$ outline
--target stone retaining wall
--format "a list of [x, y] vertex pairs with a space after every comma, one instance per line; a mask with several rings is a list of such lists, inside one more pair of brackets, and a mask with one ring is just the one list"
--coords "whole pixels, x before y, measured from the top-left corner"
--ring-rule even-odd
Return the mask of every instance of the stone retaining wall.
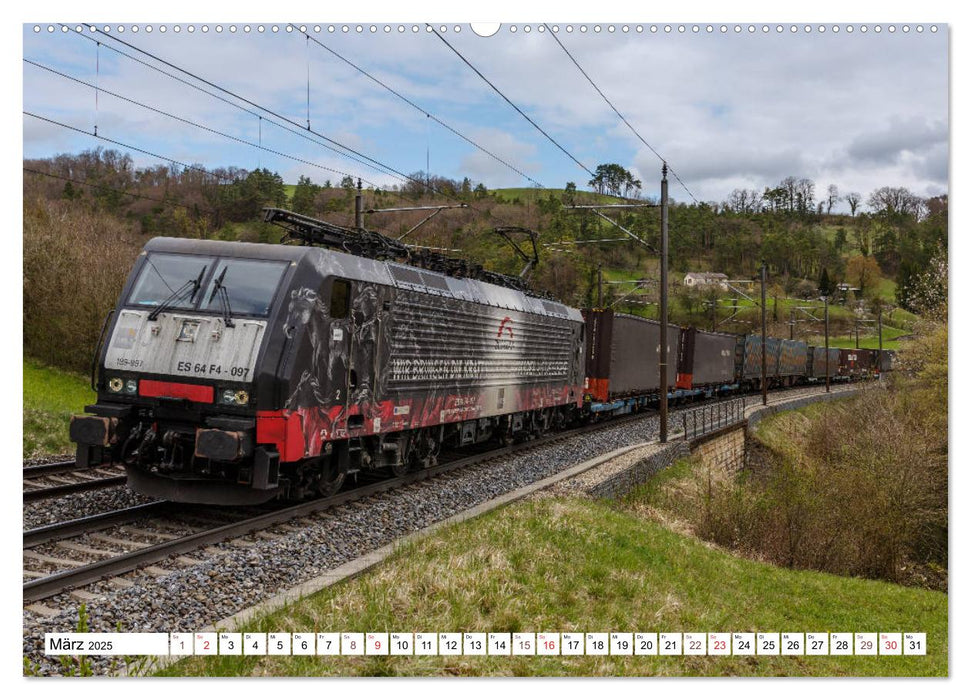
[[688, 456], [690, 452], [687, 443], [680, 441], [670, 443], [648, 457], [637, 462], [630, 467], [592, 486], [588, 490], [589, 494], [596, 497], [616, 497], [626, 494], [636, 486], [646, 481], [652, 476], [662, 469], [669, 466], [679, 459]]

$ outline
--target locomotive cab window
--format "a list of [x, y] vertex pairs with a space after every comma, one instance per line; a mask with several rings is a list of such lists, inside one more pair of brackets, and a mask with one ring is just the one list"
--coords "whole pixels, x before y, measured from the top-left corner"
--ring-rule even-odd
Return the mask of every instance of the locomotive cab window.
[[342, 319], [348, 316], [350, 308], [350, 299], [351, 285], [349, 281], [341, 279], [335, 279], [332, 284], [330, 303], [330, 316], [334, 319]]
[[288, 263], [275, 261], [227, 258], [220, 261], [210, 280], [202, 299], [201, 309], [207, 311], [218, 311], [226, 309], [233, 314], [264, 317], [268, 314], [281, 279]]
[[191, 255], [153, 253], [148, 256], [129, 297], [128, 304], [143, 307], [157, 307], [164, 304], [169, 308], [178, 309], [192, 308], [200, 298], [200, 287], [214, 263], [214, 258]]

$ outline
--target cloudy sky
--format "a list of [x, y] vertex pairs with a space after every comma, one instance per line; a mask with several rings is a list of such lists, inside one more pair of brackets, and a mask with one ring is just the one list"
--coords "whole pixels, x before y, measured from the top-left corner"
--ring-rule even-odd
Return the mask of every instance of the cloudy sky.
[[[490, 187], [531, 186], [530, 181], [428, 118], [433, 115], [545, 187], [561, 187], [570, 180], [584, 188], [591, 176], [535, 129], [423, 25], [392, 25], [376, 24], [377, 31], [307, 26], [312, 37], [417, 104], [417, 110], [298, 32], [249, 23], [197, 23], [176, 33], [173, 24], [118, 33], [116, 23], [108, 36], [23, 25], [23, 110], [87, 132], [82, 134], [29, 116], [23, 116], [24, 157], [33, 158], [103, 146], [128, 150], [89, 135], [97, 122], [99, 135], [173, 160], [205, 166], [269, 167], [292, 183], [302, 174], [320, 183], [350, 174], [381, 185], [401, 184], [400, 178], [342, 156], [274, 124], [297, 127], [193, 79], [130, 47], [136, 47], [305, 127], [309, 117], [312, 130], [405, 174], [425, 169], [427, 156], [432, 172], [457, 179], [467, 176]], [[789, 175], [814, 179], [821, 195], [828, 184], [865, 194], [882, 185], [905, 186], [926, 197], [948, 191], [948, 27], [909, 31], [840, 26], [840, 32], [797, 29], [741, 25], [741, 32], [691, 24], [651, 33], [650, 25], [593, 25], [559, 25], [557, 36], [598, 86], [646, 140], [667, 159], [697, 199], [721, 201], [735, 188], [764, 188]], [[442, 34], [478, 70], [589, 170], [606, 161], [623, 164], [645, 182], [644, 195], [656, 194], [661, 161], [618, 119], [551, 36], [535, 24], [504, 25], [493, 37], [479, 37], [465, 24]], [[118, 53], [127, 53], [231, 101], [230, 105]], [[130, 151], [139, 166], [161, 159]], [[675, 182], [670, 194], [681, 201], [689, 195]], [[101, 87], [96, 103], [95, 90], [46, 69]], [[174, 116], [222, 132], [224, 136], [190, 125]], [[170, 113], [165, 117], [120, 97]]]

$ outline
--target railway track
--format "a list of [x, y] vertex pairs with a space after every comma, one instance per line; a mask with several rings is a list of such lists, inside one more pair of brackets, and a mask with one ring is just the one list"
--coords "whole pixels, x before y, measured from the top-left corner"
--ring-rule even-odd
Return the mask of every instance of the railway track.
[[[115, 577], [215, 543], [249, 534], [321, 511], [453, 471], [560, 441], [602, 428], [604, 423], [589, 425], [478, 454], [459, 456], [432, 467], [350, 488], [332, 496], [280, 507], [249, 508], [260, 512], [244, 513], [245, 509], [176, 505], [166, 502], [157, 502], [63, 523], [59, 523], [24, 532], [25, 577], [31, 577], [23, 583], [24, 603], [32, 603], [107, 578]], [[608, 422], [611, 427], [642, 418], [647, 414], [641, 413]], [[54, 571], [40, 572], [29, 568], [32, 561]], [[136, 525], [152, 519], [151, 530]], [[54, 550], [77, 553], [73, 555], [57, 555]], [[206, 527], [191, 528], [193, 523], [208, 523]], [[101, 556], [94, 561], [86, 562], [77, 559]]]
[[97, 490], [122, 485], [126, 482], [122, 466], [112, 465], [90, 468], [79, 468], [72, 460], [46, 464], [23, 467], [23, 499], [25, 503], [77, 493]]
[[[24, 531], [24, 573], [23, 594], [25, 603], [40, 601], [66, 591], [184, 555], [206, 546], [284, 524], [321, 511], [434, 477], [455, 470], [477, 465], [598, 430], [647, 417], [650, 413], [644, 412], [548, 435], [534, 440], [473, 455], [457, 455], [441, 464], [407, 474], [349, 488], [335, 495], [293, 505], [234, 508], [177, 505], [161, 501]], [[820, 393], [819, 389], [800, 388], [776, 392], [770, 397], [770, 405]], [[745, 406], [750, 409], [760, 406], [761, 402], [749, 397]], [[672, 420], [672, 427], [677, 431], [680, 422]], [[676, 431], [670, 438], [680, 439]]]

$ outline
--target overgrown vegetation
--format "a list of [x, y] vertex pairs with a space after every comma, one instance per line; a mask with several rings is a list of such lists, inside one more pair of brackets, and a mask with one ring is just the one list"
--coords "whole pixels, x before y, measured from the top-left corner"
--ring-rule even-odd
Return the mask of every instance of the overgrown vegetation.
[[337, 656], [192, 657], [161, 672], [165, 676], [326, 676], [335, 675], [562, 676], [774, 676], [934, 676], [947, 674], [947, 597], [937, 592], [782, 568], [738, 558], [600, 500], [544, 498], [507, 507], [403, 546], [387, 561], [361, 577], [324, 590], [282, 609], [255, 619], [241, 631], [339, 632], [504, 631], [512, 632], [661, 631], [927, 631], [928, 653], [926, 657], [558, 656], [504, 657], [448, 656], [375, 657]]
[[734, 475], [691, 462], [632, 494], [625, 502], [630, 509], [651, 511], [657, 518], [679, 523], [705, 540], [784, 566], [881, 579], [947, 591], [947, 484], [947, 329], [941, 324], [918, 335], [900, 354], [899, 365], [886, 385], [869, 386], [857, 397], [773, 416], [760, 424], [744, 470]]
[[104, 212], [76, 206], [69, 202], [33, 197], [24, 201], [24, 353], [47, 364], [78, 372], [89, 371], [92, 357], [105, 316], [114, 307], [129, 272], [147, 237], [136, 232], [134, 226]]

